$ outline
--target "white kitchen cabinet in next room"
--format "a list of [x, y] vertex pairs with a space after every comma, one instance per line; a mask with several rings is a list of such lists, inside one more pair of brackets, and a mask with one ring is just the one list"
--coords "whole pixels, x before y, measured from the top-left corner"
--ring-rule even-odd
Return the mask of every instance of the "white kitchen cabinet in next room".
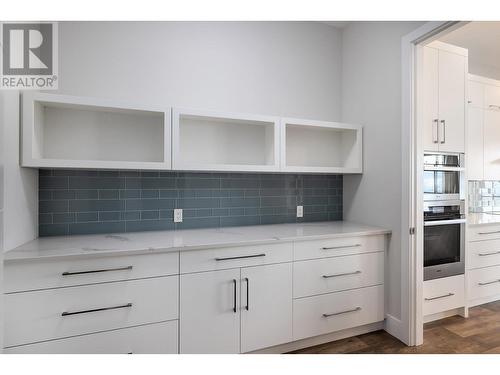
[[467, 57], [469, 52], [465, 49], [435, 41], [423, 48], [423, 78], [422, 87], [424, 115], [423, 114], [424, 144], [425, 151], [455, 152], [465, 152], [466, 81], [468, 68]]
[[467, 165], [467, 178], [470, 180], [482, 180], [484, 177], [484, 86], [482, 83], [475, 81], [472, 75], [469, 75], [468, 88], [468, 110], [467, 133], [467, 155], [466, 159]]

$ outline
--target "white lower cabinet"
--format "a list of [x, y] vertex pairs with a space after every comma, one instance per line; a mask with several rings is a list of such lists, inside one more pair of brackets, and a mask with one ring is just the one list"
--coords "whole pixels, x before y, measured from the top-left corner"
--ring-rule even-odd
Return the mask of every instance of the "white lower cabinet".
[[239, 300], [240, 294], [240, 269], [234, 269], [181, 275], [180, 284], [180, 353], [224, 353], [231, 354], [240, 352], [240, 304]]
[[438, 279], [425, 281], [423, 292], [424, 297], [423, 308], [423, 312], [424, 316], [435, 314], [463, 307], [465, 306], [465, 284], [464, 275], [457, 275]]
[[242, 268], [241, 274], [241, 352], [247, 352], [281, 344], [292, 341], [292, 263]]
[[177, 337], [178, 329], [178, 320], [165, 322], [115, 330], [44, 342], [8, 348], [4, 350], [4, 354], [50, 354], [54, 353], [63, 354], [174, 354], [178, 353], [178, 341]]

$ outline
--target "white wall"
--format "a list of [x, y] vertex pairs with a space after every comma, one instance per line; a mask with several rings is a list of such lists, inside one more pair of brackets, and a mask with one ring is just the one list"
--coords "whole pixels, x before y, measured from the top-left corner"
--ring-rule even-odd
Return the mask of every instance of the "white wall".
[[330, 120], [340, 120], [341, 84], [341, 36], [338, 30], [326, 24], [309, 22], [131, 22], [71, 22], [59, 24], [60, 91], [67, 94], [110, 98], [132, 102], [141, 101], [153, 104], [303, 117]]
[[362, 176], [344, 176], [344, 219], [390, 228], [393, 232], [388, 252], [387, 283], [386, 287], [387, 313], [396, 320], [401, 319], [401, 188], [401, 37], [423, 24], [418, 22], [356, 22], [348, 25], [343, 31], [343, 65], [342, 121], [356, 123], [364, 125], [364, 172]]

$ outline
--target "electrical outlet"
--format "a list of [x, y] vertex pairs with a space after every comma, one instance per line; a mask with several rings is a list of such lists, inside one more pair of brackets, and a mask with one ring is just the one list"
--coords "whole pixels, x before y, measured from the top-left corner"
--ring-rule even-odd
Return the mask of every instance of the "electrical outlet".
[[303, 206], [297, 206], [297, 212], [296, 214], [297, 218], [302, 218], [303, 216]]
[[174, 221], [175, 223], [179, 223], [183, 221], [183, 210], [181, 209], [174, 209]]

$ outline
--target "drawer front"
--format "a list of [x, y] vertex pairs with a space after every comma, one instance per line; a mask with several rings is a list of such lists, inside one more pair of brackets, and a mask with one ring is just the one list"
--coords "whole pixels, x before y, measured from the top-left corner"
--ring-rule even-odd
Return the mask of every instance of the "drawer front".
[[294, 340], [302, 339], [376, 322], [384, 320], [384, 286], [375, 286], [360, 289], [298, 299], [294, 300], [293, 305], [293, 330]]
[[178, 353], [178, 342], [177, 338], [178, 332], [178, 320], [116, 330], [51, 341], [8, 348], [4, 350], [4, 354], [174, 354]]
[[493, 296], [500, 295], [500, 266], [495, 266], [482, 269], [471, 270], [468, 275], [468, 297], [470, 301], [480, 298], [484, 298]]
[[236, 247], [218, 248], [205, 250], [180, 252], [180, 265], [181, 273], [187, 273], [235, 268], [276, 263], [288, 262], [292, 261], [292, 243], [282, 243], [278, 244], [257, 245]]
[[29, 292], [9, 294], [5, 296], [5, 346], [11, 346], [96, 332], [170, 320], [178, 319], [178, 276], [165, 277], [82, 286]]
[[294, 242], [294, 260], [304, 260], [347, 255], [371, 252], [385, 251], [385, 235], [379, 235], [377, 236], [366, 236], [339, 238], [331, 239]]
[[467, 267], [470, 269], [486, 267], [497, 265], [500, 265], [500, 240], [490, 240], [488, 241], [480, 241], [468, 242], [467, 246], [468, 262]]
[[151, 254], [128, 256], [93, 257], [86, 259], [78, 259], [12, 262], [7, 263], [5, 267], [5, 292], [17, 292], [88, 284], [122, 280], [171, 275], [178, 274], [179, 264], [178, 253], [163, 253], [161, 254]]
[[493, 224], [495, 225], [473, 226], [468, 226], [468, 241], [478, 241], [485, 240], [500, 239], [500, 225]]
[[423, 311], [424, 315], [429, 315], [465, 306], [465, 294], [464, 275], [456, 276], [426, 281], [425, 280], [423, 292], [424, 296]]
[[372, 253], [322, 259], [299, 261], [294, 263], [293, 284], [294, 298], [303, 297], [320, 294], [382, 284], [384, 283], [384, 252]]

